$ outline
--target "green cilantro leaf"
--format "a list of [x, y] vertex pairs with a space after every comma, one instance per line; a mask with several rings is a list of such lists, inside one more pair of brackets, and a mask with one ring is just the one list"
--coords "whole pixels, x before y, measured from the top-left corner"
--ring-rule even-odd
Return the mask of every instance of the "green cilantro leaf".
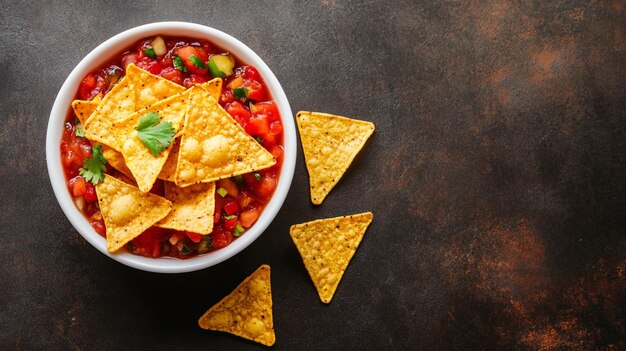
[[175, 133], [174, 127], [170, 121], [158, 124], [156, 124], [161, 118], [156, 112], [149, 112], [148, 113], [140, 117], [138, 126], [135, 128], [138, 132], [138, 137], [155, 157], [173, 142]]
[[143, 51], [145, 55], [149, 57], [154, 59], [157, 56], [153, 47], [145, 47]]
[[88, 181], [95, 185], [104, 180], [104, 171], [106, 170], [106, 166], [107, 161], [104, 157], [102, 153], [102, 149], [101, 145], [96, 145], [92, 147], [92, 156], [88, 158], [84, 159], [83, 167], [79, 169], [79, 173]]
[[176, 56], [174, 57], [173, 57], [172, 61], [175, 68], [182, 72], [188, 72], [187, 69], [184, 64], [182, 59], [180, 57]]
[[206, 64], [200, 59], [194, 55], [190, 55], [188, 59], [193, 63], [193, 65], [199, 69], [204, 70], [208, 69], [207, 68]]

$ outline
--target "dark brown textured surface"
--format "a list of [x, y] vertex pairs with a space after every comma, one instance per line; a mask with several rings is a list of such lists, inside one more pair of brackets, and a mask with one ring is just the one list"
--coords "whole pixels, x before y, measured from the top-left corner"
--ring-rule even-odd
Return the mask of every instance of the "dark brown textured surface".
[[[544, 349], [626, 349], [626, 88], [626, 9], [623, 1], [366, 2], [325, 0], [320, 2], [160, 2], [153, 4], [114, 2], [52, 4], [0, 3], [0, 115], [2, 120], [0, 158], [0, 349], [258, 349], [262, 347], [228, 335], [200, 330], [196, 319], [262, 263], [271, 264], [277, 350], [378, 349]], [[295, 111], [309, 110], [340, 114], [372, 121], [378, 127], [362, 154], [320, 207], [309, 204], [307, 173], [300, 153], [292, 189], [283, 209], [264, 235], [245, 251], [221, 265], [190, 274], [162, 275], [142, 272], [120, 265], [97, 252], [71, 226], [56, 203], [47, 176], [44, 155], [46, 121], [56, 93], [72, 68], [97, 44], [126, 28], [158, 20], [184, 20], [213, 26], [237, 37], [255, 50], [276, 73]], [[292, 223], [371, 210], [376, 216], [329, 306], [321, 304], [287, 231]]]

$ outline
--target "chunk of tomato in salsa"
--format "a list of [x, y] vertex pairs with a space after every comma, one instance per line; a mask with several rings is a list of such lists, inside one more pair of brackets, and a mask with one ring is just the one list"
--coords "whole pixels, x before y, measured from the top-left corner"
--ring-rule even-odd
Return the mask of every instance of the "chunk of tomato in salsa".
[[[224, 77], [219, 103], [241, 126], [277, 159], [277, 164], [267, 169], [218, 181], [218, 188], [223, 188], [224, 195], [216, 194], [213, 232], [207, 235], [152, 227], [134, 239], [126, 246], [130, 252], [148, 257], [158, 257], [167, 256], [185, 258], [226, 247], [256, 222], [276, 188], [283, 157], [283, 128], [278, 108], [272, 99], [260, 74], [254, 67], [242, 64], [235, 59], [235, 67], [231, 75]], [[76, 99], [90, 100], [99, 94], [105, 95], [123, 76], [126, 66], [132, 63], [143, 69], [186, 87], [205, 82], [213, 78], [206, 62], [214, 55], [230, 55], [207, 41], [186, 38], [158, 36], [141, 40], [102, 67], [86, 75], [79, 86]], [[86, 157], [91, 157], [91, 143], [85, 138], [76, 136], [75, 115], [69, 113], [61, 143], [61, 155], [69, 190], [77, 205], [100, 235], [106, 238], [106, 229], [98, 205], [95, 187], [78, 174]], [[157, 180], [151, 192], [163, 197], [163, 181]], [[113, 168], [107, 167], [107, 174], [120, 178], [125, 177]], [[178, 58], [182, 61], [183, 67], [174, 65]]]

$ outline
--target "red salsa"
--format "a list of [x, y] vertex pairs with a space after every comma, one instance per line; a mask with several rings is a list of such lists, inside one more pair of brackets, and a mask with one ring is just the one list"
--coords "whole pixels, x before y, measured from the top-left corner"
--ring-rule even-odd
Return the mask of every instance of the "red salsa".
[[[86, 75], [81, 82], [76, 97], [81, 100], [90, 100], [99, 95], [105, 95], [124, 75], [126, 66], [133, 63], [139, 67], [188, 88], [220, 76], [224, 80], [219, 103], [242, 127], [276, 158], [277, 163], [270, 168], [221, 180], [216, 183], [214, 229], [209, 235], [151, 227], [126, 245], [127, 250], [135, 254], [150, 257], [168, 256], [186, 258], [223, 248], [242, 235], [255, 223], [273, 194], [276, 187], [283, 158], [283, 128], [278, 109], [257, 69], [241, 62], [229, 53], [205, 40], [158, 36], [141, 40], [101, 67]], [[62, 160], [69, 191], [78, 207], [100, 235], [106, 238], [106, 228], [98, 204], [95, 186], [79, 174], [86, 158], [91, 157], [92, 142], [81, 136], [76, 115], [71, 111], [67, 117], [60, 147]], [[163, 197], [164, 191], [163, 181], [158, 179], [151, 192]], [[107, 174], [122, 179], [127, 177], [107, 164]]]

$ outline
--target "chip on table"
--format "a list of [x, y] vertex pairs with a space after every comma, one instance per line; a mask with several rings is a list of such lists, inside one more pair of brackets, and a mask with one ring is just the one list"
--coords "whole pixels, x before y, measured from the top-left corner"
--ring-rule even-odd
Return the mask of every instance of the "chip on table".
[[326, 197], [341, 178], [374, 131], [375, 127], [373, 123], [334, 115], [316, 112], [300, 111], [296, 117], [306, 164], [309, 175], [311, 199], [313, 204], [321, 204]]
[[271, 347], [275, 342], [275, 336], [273, 322], [271, 285], [270, 276], [270, 266], [262, 265], [234, 289], [231, 293], [216, 304], [200, 317], [198, 323], [201, 328], [210, 330], [227, 332]]
[[318, 292], [321, 301], [329, 304], [349, 263], [356, 251], [369, 225], [373, 219], [373, 214], [370, 212], [346, 216], [317, 220], [291, 226], [290, 234], [303, 260], [305, 266]]

